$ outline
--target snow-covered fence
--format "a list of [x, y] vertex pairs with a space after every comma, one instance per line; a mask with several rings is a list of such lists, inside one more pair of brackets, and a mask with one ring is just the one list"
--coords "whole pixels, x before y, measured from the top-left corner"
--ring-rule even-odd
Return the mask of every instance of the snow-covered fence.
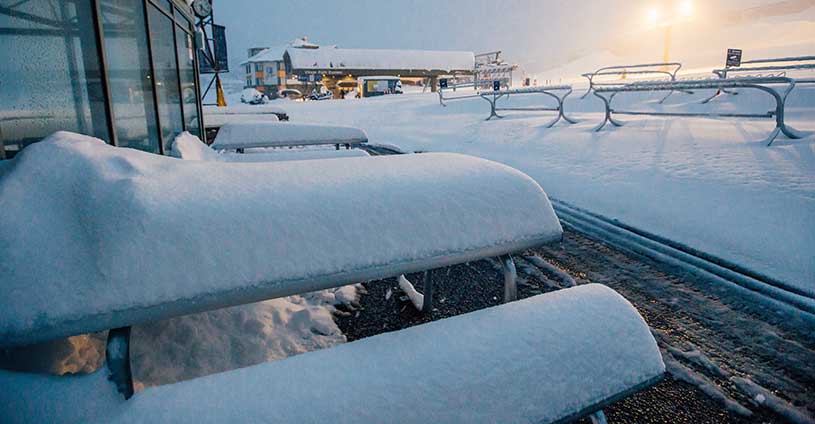
[[[786, 77], [740, 77], [724, 79], [708, 79], [669, 81], [641, 81], [632, 83], [613, 85], [606, 85], [594, 88], [594, 94], [604, 102], [605, 110], [603, 122], [596, 127], [594, 131], [600, 131], [608, 122], [617, 127], [624, 124], [614, 119], [613, 114], [685, 117], [734, 118], [775, 118], [776, 125], [773, 131], [764, 141], [769, 146], [782, 133], [792, 139], [799, 139], [809, 135], [791, 127], [785, 123], [785, 104], [787, 96], [794, 88], [797, 81]], [[682, 112], [637, 111], [617, 111], [612, 108], [612, 103], [615, 95], [622, 92], [639, 92], [680, 91], [704, 89], [727, 89], [730, 88], [756, 89], [769, 94], [775, 101], [775, 109], [762, 114], [756, 113], [720, 113], [710, 112], [704, 113]], [[787, 85], [781, 94], [770, 85]], [[604, 96], [605, 93], [611, 93], [609, 97]]]
[[[776, 76], [787, 77], [789, 72], [804, 71], [815, 71], [815, 56], [801, 56], [797, 57], [789, 57], [758, 59], [742, 61], [739, 66], [727, 66], [721, 69], [716, 69], [711, 72], [722, 79], [726, 79], [730, 73], [749, 73], [753, 76]], [[738, 93], [725, 90], [717, 90], [713, 95], [703, 100], [702, 103], [707, 103], [722, 94], [736, 94]], [[815, 83], [815, 77], [810, 76], [802, 78], [792, 77], [797, 84], [810, 84]], [[745, 65], [759, 65], [757, 66], [743, 66]]]
[[[478, 96], [485, 100], [489, 103], [491, 108], [490, 115], [486, 120], [490, 120], [494, 117], [499, 118], [504, 118], [496, 112], [501, 111], [523, 111], [527, 112], [542, 111], [552, 111], [557, 112], [557, 116], [551, 121], [544, 126], [550, 128], [562, 119], [571, 124], [577, 123], [578, 121], [566, 115], [564, 111], [564, 101], [572, 92], [572, 87], [569, 85], [556, 85], [554, 86], [545, 86], [506, 90], [500, 90], [484, 91], [478, 92]], [[553, 98], [557, 104], [555, 107], [518, 107], [498, 106], [498, 101], [511, 96], [530, 95], [533, 94], [541, 94]]]
[[[581, 75], [588, 80], [589, 86], [586, 92], [580, 98], [585, 99], [590, 93], [598, 87], [619, 85], [625, 81], [629, 75], [635, 75], [639, 76], [648, 75], [663, 75], [669, 78], [670, 81], [675, 81], [677, 74], [682, 67], [682, 64], [677, 62], [625, 65], [602, 67], [593, 72], [586, 73]], [[613, 77], [612, 81], [597, 81], [598, 78], [602, 79], [604, 77]], [[665, 97], [660, 100], [662, 104], [674, 91], [670, 91]]]

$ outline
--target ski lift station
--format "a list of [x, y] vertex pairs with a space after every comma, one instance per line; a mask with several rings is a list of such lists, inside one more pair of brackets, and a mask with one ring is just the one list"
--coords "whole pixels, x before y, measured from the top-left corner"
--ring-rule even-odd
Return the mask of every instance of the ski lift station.
[[473, 76], [477, 56], [473, 52], [459, 51], [407, 50], [383, 49], [351, 49], [334, 46], [320, 46], [303, 38], [296, 40], [287, 46], [248, 50], [250, 56], [243, 64], [246, 76], [245, 88], [253, 88], [265, 93], [271, 98], [276, 98], [279, 90], [287, 88], [296, 88], [306, 92], [321, 85], [333, 93], [335, 98], [339, 98], [341, 93], [357, 89], [357, 80], [361, 77], [386, 76], [401, 78], [404, 83], [426, 83], [434, 92], [440, 77]]

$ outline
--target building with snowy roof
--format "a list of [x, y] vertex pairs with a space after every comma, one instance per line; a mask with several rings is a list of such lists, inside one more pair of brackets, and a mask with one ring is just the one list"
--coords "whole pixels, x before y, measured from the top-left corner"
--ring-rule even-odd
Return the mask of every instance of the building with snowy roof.
[[429, 79], [431, 87], [435, 89], [438, 78], [442, 76], [472, 75], [475, 65], [475, 56], [474, 52], [458, 51], [411, 50], [379, 49], [350, 49], [333, 46], [312, 48], [288, 48], [283, 55], [286, 72], [302, 79], [302, 75], [319, 75], [328, 89], [336, 90], [339, 83], [345, 80], [368, 76], [385, 75], [406, 78], [416, 78]]

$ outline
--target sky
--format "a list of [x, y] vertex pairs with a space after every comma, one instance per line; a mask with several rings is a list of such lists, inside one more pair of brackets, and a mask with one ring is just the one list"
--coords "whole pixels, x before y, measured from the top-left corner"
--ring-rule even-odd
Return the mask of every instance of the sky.
[[319, 44], [352, 48], [376, 48], [484, 51], [502, 50], [507, 60], [521, 65], [524, 71], [537, 72], [556, 69], [568, 63], [589, 56], [600, 60], [614, 58], [635, 60], [662, 59], [664, 43], [664, 27], [652, 24], [651, 15], [677, 15], [683, 1], [689, 1], [692, 12], [688, 18], [677, 19], [672, 26], [672, 53], [697, 66], [707, 66], [712, 59], [722, 57], [727, 47], [753, 48], [771, 53], [781, 44], [794, 54], [815, 54], [815, 0], [474, 0], [351, 0], [343, 2], [320, 0], [301, 1], [281, 0], [214, 0], [215, 21], [226, 26], [231, 63], [235, 65], [246, 58], [246, 49], [250, 47], [280, 45], [302, 35]]

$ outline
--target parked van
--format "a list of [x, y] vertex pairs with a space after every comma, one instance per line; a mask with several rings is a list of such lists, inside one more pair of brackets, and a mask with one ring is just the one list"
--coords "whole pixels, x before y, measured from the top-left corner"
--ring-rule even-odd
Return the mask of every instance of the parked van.
[[369, 77], [360, 77], [358, 80], [358, 92], [360, 97], [371, 97], [392, 94], [402, 94], [403, 92], [401, 80], [399, 77], [387, 76], [373, 76]]

